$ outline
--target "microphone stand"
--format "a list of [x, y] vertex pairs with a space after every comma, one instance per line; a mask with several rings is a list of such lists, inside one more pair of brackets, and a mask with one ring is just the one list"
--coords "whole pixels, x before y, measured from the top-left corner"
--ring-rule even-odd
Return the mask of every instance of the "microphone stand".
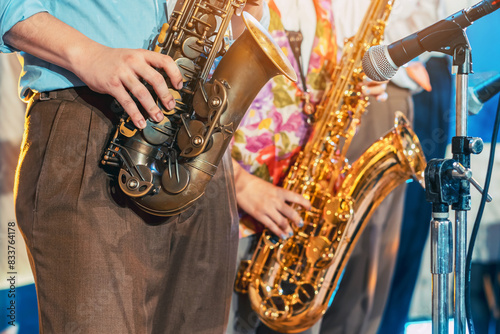
[[[457, 177], [460, 181], [459, 196], [458, 201], [451, 205], [455, 213], [455, 301], [454, 332], [458, 334], [466, 334], [465, 299], [465, 265], [467, 246], [467, 211], [471, 210], [470, 184], [468, 180]], [[453, 159], [466, 168], [470, 169], [470, 154], [480, 152], [471, 152], [472, 138], [467, 137], [467, 122], [468, 118], [467, 105], [468, 76], [471, 71], [471, 51], [469, 45], [456, 48], [453, 65], [458, 67], [456, 82], [456, 135], [452, 140], [452, 147]], [[455, 171], [460, 173], [460, 169]], [[481, 143], [481, 152], [482, 150], [482, 141]]]
[[467, 213], [470, 209], [470, 182], [482, 193], [482, 189], [473, 178], [470, 169], [470, 153], [478, 154], [482, 151], [483, 143], [481, 139], [467, 136], [467, 104], [468, 76], [472, 69], [471, 51], [464, 29], [461, 34], [455, 35], [452, 42], [453, 47], [445, 51], [439, 47], [435, 47], [437, 51], [453, 55], [453, 68], [456, 75], [456, 136], [452, 138], [452, 159], [433, 159], [428, 162], [425, 173], [426, 200], [432, 204], [431, 236], [432, 309], [432, 334], [441, 334], [448, 333], [449, 314], [448, 295], [449, 273], [453, 272], [453, 257], [452, 248], [453, 242], [451, 221], [449, 219], [449, 205], [455, 211], [454, 294], [454, 334], [466, 334], [465, 295], [465, 269], [467, 242]]

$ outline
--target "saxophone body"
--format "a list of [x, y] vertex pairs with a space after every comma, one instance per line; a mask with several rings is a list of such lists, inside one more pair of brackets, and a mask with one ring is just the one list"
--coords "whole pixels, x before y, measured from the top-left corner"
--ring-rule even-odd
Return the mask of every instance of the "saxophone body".
[[258, 242], [251, 260], [242, 261], [235, 284], [236, 291], [248, 294], [253, 309], [267, 326], [279, 332], [290, 333], [301, 332], [314, 325], [322, 316], [331, 302], [345, 266], [357, 241], [374, 210], [391, 191], [401, 184], [413, 178], [422, 184], [426, 161], [419, 142], [410, 125], [402, 113], [397, 112], [394, 128], [365, 151], [361, 157], [350, 166], [345, 155], [368, 102], [360, 93], [363, 76], [361, 62], [364, 53], [373, 45], [380, 44], [386, 21], [392, 8], [393, 0], [372, 0], [357, 34], [346, 43], [340, 63], [332, 72], [331, 81], [316, 111], [316, 119], [307, 143], [296, 159], [283, 183], [283, 187], [301, 194], [311, 202], [312, 206], [308, 211], [298, 206], [294, 207], [305, 221], [303, 227], [293, 226], [294, 235], [286, 240], [281, 240], [265, 229]]
[[[102, 163], [123, 192], [143, 211], [158, 216], [170, 216], [184, 211], [203, 195], [207, 185], [214, 175], [233, 134], [252, 101], [263, 85], [274, 76], [281, 74], [296, 82], [297, 77], [290, 63], [271, 37], [250, 14], [243, 13], [246, 31], [226, 50], [224, 37], [234, 14], [240, 14], [245, 4], [246, 0], [179, 0], [176, 9], [153, 42], [151, 49], [169, 55], [175, 61], [183, 76], [183, 88], [179, 90], [169, 88], [176, 101], [176, 107], [169, 111], [163, 106], [151, 87], [150, 91], [165, 117], [159, 124], [148, 119], [146, 128], [142, 130], [136, 128], [128, 116], [124, 114], [103, 156]], [[210, 78], [216, 58], [223, 56]], [[167, 84], [171, 87], [168, 77], [164, 74]]]

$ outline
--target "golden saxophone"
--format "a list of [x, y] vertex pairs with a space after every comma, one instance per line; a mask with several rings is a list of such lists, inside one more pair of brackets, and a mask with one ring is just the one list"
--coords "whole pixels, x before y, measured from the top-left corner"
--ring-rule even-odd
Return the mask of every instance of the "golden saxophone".
[[[104, 154], [102, 162], [121, 189], [140, 209], [153, 215], [168, 216], [184, 211], [203, 195], [207, 185], [213, 176], [234, 132], [255, 96], [267, 81], [280, 73], [295, 81], [297, 77], [290, 63], [271, 37], [250, 14], [243, 13], [246, 30], [226, 52], [224, 37], [233, 14], [240, 14], [247, 0], [179, 0], [168, 22], [162, 28], [152, 45], [154, 51], [169, 55], [176, 62], [183, 76], [183, 87], [180, 91], [169, 89], [176, 100], [176, 108], [171, 111], [164, 108], [154, 91], [150, 89], [165, 117], [163, 121], [157, 123], [148, 119], [146, 128], [142, 130], [136, 128], [127, 115], [123, 116]], [[209, 80], [209, 75], [216, 59], [222, 55], [222, 59]], [[164, 75], [170, 88], [171, 81]]]
[[309, 211], [296, 207], [304, 222], [304, 227], [294, 227], [294, 236], [282, 241], [265, 229], [251, 259], [242, 263], [235, 284], [235, 290], [248, 293], [253, 309], [266, 325], [279, 332], [292, 333], [300, 332], [314, 325], [326, 311], [352, 250], [374, 210], [393, 189], [411, 177], [422, 183], [426, 162], [419, 141], [402, 113], [397, 114], [394, 128], [387, 135], [376, 142], [350, 167], [346, 161], [345, 155], [369, 100], [361, 95], [360, 89], [363, 78], [361, 60], [368, 48], [381, 42], [386, 22], [393, 5], [393, 0], [372, 0], [357, 34], [346, 43], [340, 64], [333, 70], [330, 84], [316, 111], [316, 121], [313, 125], [311, 136], [284, 180], [283, 187], [301, 194], [311, 201], [312, 207]]

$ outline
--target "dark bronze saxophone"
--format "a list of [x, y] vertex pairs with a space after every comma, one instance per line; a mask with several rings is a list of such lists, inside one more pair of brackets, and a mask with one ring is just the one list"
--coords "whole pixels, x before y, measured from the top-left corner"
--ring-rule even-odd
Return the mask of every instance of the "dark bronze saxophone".
[[334, 70], [325, 94], [316, 111], [316, 121], [313, 125], [311, 136], [284, 180], [283, 187], [301, 194], [311, 202], [312, 208], [308, 211], [295, 205], [304, 222], [304, 227], [294, 227], [294, 235], [286, 240], [281, 240], [265, 229], [251, 259], [242, 263], [235, 284], [236, 291], [248, 293], [253, 309], [264, 323], [272, 329], [286, 333], [300, 332], [314, 325], [326, 311], [353, 248], [373, 212], [386, 196], [399, 185], [412, 178], [422, 183], [426, 163], [419, 141], [402, 113], [397, 114], [394, 128], [387, 135], [376, 142], [351, 166], [344, 157], [369, 100], [361, 95], [361, 85], [364, 76], [361, 65], [363, 54], [373, 45], [380, 44], [387, 19], [392, 8], [393, 0], [373, 0], [358, 31], [345, 45], [341, 61]]
[[[179, 0], [178, 6], [160, 32], [153, 44], [153, 50], [171, 56], [182, 72], [184, 85], [180, 91], [169, 89], [176, 100], [176, 108], [171, 111], [167, 110], [156, 97], [157, 103], [165, 116], [163, 121], [156, 123], [148, 118], [146, 128], [142, 130], [136, 128], [128, 116], [124, 115], [103, 157], [102, 164], [115, 170], [113, 175], [122, 191], [131, 198], [139, 208], [153, 215], [168, 216], [184, 211], [203, 195], [207, 185], [213, 176], [234, 132], [255, 96], [266, 82], [274, 76], [282, 74], [295, 81], [297, 76], [288, 60], [269, 35], [250, 14], [243, 13], [247, 30], [226, 50], [224, 37], [234, 13], [241, 13], [246, 0]], [[209, 75], [216, 59], [223, 56], [210, 79]], [[154, 90], [149, 89], [155, 98]], [[165, 76], [170, 88], [170, 81]]]

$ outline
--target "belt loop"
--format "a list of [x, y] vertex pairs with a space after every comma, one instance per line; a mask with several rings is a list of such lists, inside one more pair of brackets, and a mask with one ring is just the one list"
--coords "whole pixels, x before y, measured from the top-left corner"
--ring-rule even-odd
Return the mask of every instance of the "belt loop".
[[29, 88], [24, 92], [23, 96], [23, 100], [26, 104], [33, 100], [37, 100], [46, 101], [48, 100], [57, 98], [57, 93], [56, 91], [42, 92], [39, 93]]
[[42, 101], [46, 101], [51, 99], [50, 92], [41, 92], [39, 96], [39, 100]]
[[57, 97], [57, 92], [53, 91], [37, 93], [31, 89], [28, 89], [24, 94], [24, 102], [27, 103], [26, 114], [25, 116], [27, 117], [30, 115], [32, 106], [35, 101], [47, 101], [51, 99], [53, 99]]

